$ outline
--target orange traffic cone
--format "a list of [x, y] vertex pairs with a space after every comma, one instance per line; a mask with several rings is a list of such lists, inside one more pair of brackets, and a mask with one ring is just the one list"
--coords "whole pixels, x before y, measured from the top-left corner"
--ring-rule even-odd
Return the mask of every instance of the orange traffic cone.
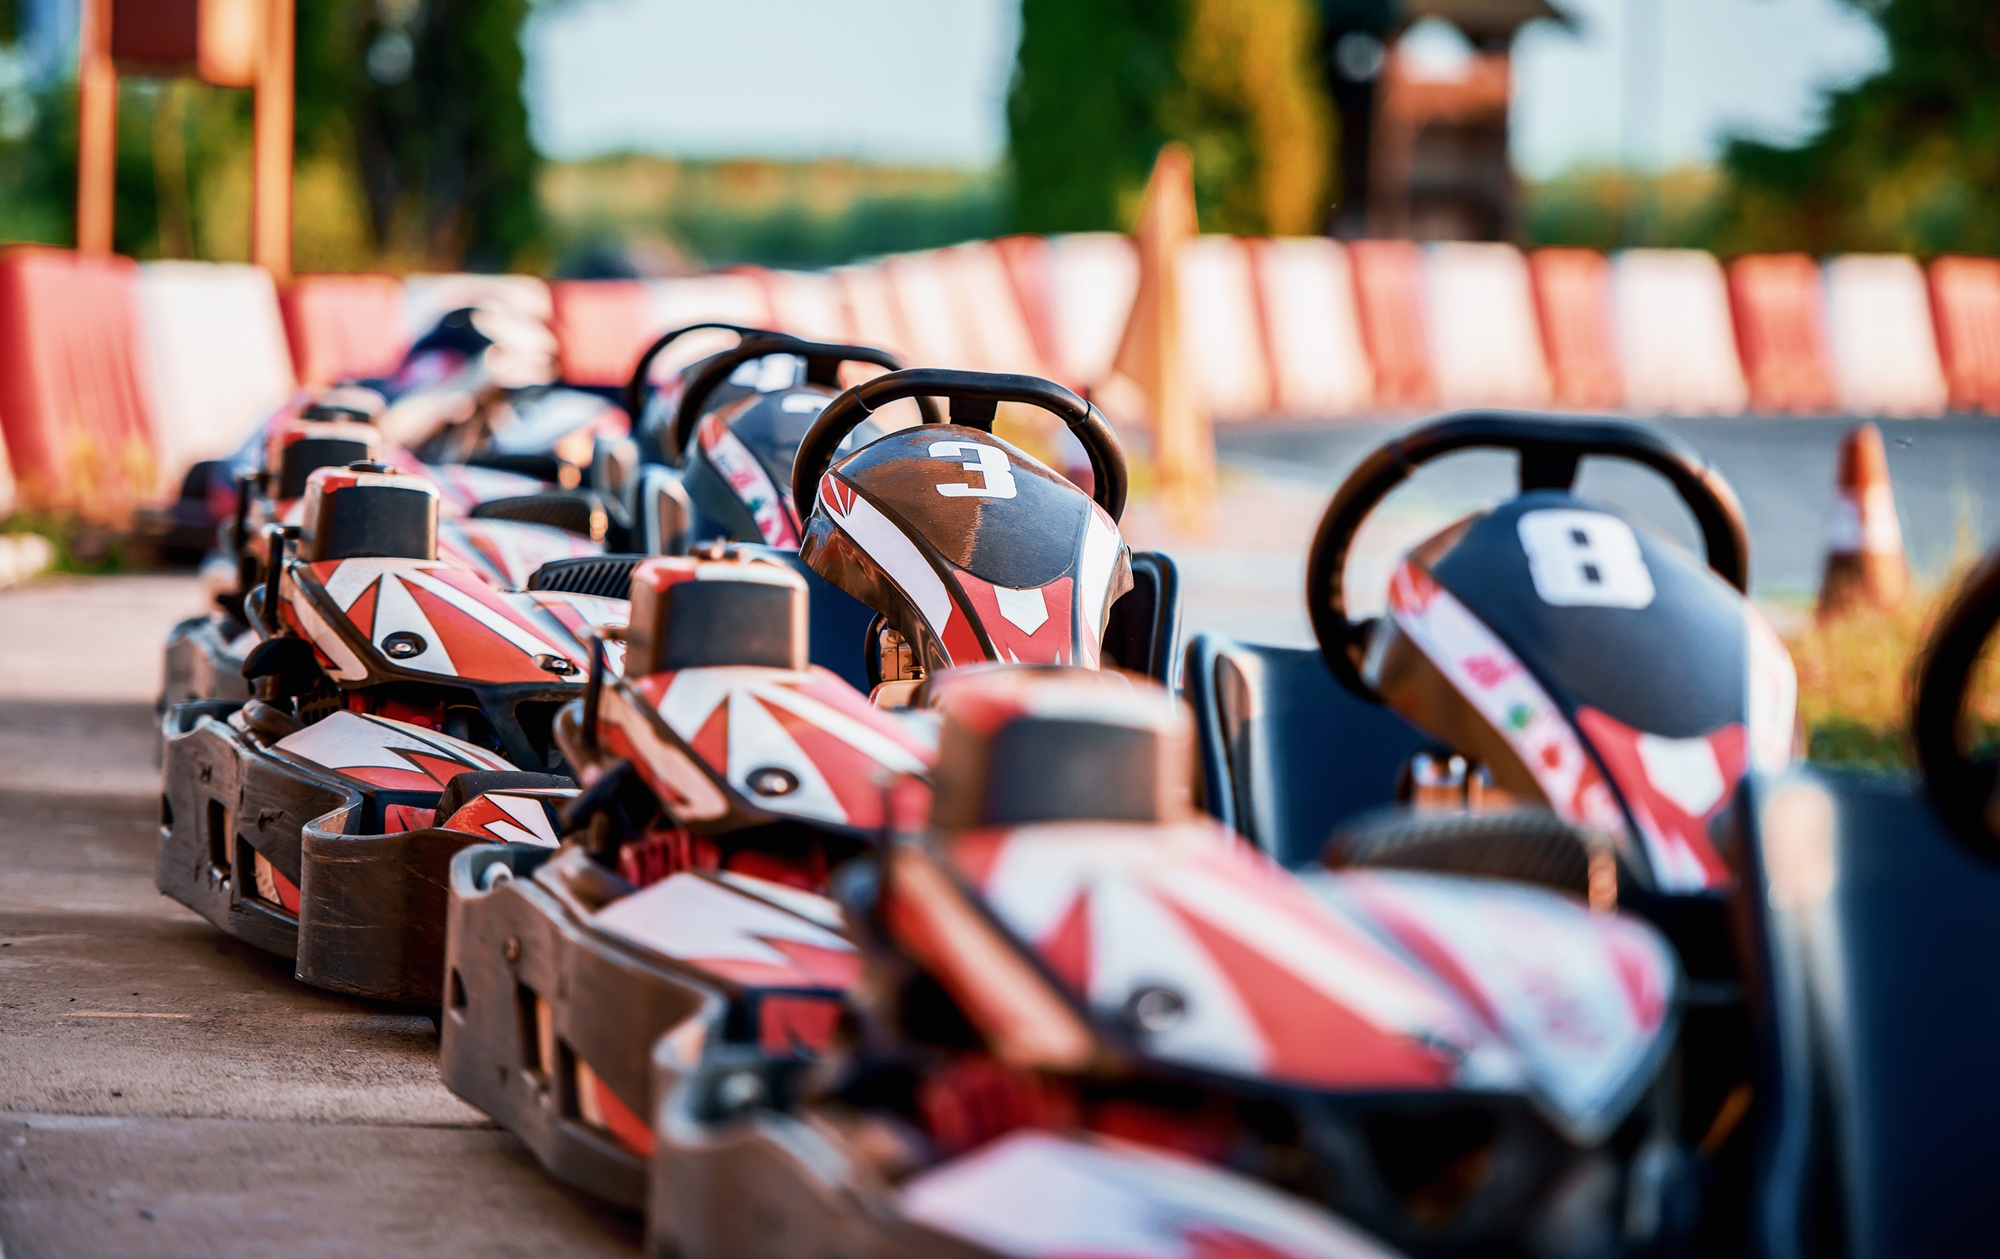
[[1816, 615], [1824, 621], [1864, 605], [1887, 610], [1899, 606], [1908, 592], [1909, 574], [1881, 434], [1875, 423], [1864, 423], [1850, 430], [1842, 440], [1835, 502], [1828, 526], [1827, 555]]

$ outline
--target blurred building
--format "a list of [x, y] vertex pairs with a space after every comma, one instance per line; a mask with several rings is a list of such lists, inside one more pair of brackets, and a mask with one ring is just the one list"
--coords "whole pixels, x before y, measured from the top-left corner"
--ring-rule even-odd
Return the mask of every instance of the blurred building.
[[1341, 195], [1327, 228], [1334, 235], [1436, 239], [1509, 239], [1516, 231], [1516, 189], [1508, 142], [1512, 44], [1522, 25], [1538, 19], [1568, 21], [1548, 0], [1322, 0], [1323, 63], [1329, 90], [1339, 114]]

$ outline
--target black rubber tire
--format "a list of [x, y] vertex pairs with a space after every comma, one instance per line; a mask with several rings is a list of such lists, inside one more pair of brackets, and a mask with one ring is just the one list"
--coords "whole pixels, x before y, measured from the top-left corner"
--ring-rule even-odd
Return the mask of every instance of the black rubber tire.
[[1337, 831], [1329, 842], [1323, 860], [1332, 869], [1388, 869], [1458, 874], [1526, 883], [1589, 899], [1590, 845], [1584, 834], [1546, 810], [1523, 810], [1500, 813], [1470, 813], [1415, 810], [1385, 810], [1365, 815]]

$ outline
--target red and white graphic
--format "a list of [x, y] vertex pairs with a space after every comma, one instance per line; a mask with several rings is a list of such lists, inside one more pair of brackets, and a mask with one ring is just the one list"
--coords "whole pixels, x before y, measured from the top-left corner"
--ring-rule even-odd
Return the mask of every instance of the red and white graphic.
[[704, 419], [698, 429], [697, 438], [708, 459], [751, 513], [764, 543], [776, 547], [795, 550], [799, 547], [799, 523], [788, 493], [781, 493], [764, 467], [732, 432], [720, 416], [710, 415]]
[[441, 520], [438, 533], [438, 558], [487, 575], [494, 584], [505, 590], [521, 590], [535, 570], [551, 560], [603, 554], [603, 547], [582, 536], [560, 528], [517, 521], [476, 518]]
[[[986, 660], [1099, 667], [1112, 586], [1125, 547], [1114, 522], [1093, 502], [1082, 539], [1074, 575], [1065, 575], [1039, 587], [1006, 588], [947, 565], [947, 578], [893, 520], [830, 472], [819, 483], [819, 506], [855, 547], [885, 573], [917, 609], [950, 663], [961, 665]], [[974, 447], [975, 443], [939, 443], [943, 445]]]
[[1296, 1199], [1234, 1173], [1182, 1157], [1123, 1143], [1023, 1130], [913, 1177], [899, 1190], [901, 1213], [915, 1222], [993, 1253], [1024, 1259], [1394, 1259], [1394, 1253], [1348, 1225]]
[[[1161, 828], [1104, 823], [1059, 823], [1005, 831], [973, 831], [949, 841], [949, 856], [992, 914], [1100, 1019], [1135, 1027], [1148, 1054], [1191, 1067], [1315, 1088], [1385, 1091], [1512, 1087], [1522, 1072], [1513, 1054], [1449, 991], [1387, 946], [1367, 927], [1328, 911], [1294, 878], [1208, 822]], [[979, 985], [977, 973], [948, 973], [965, 955], [948, 948], [924, 950], [954, 993]]]
[[845, 991], [859, 979], [862, 960], [841, 927], [838, 909], [832, 902], [799, 890], [740, 875], [721, 876], [705, 873], [680, 873], [609, 903], [592, 918], [592, 926], [634, 946], [707, 971], [732, 984], [748, 987]]
[[[690, 755], [727, 786], [749, 808], [835, 826], [875, 829], [883, 823], [883, 782], [893, 775], [924, 772], [935, 750], [919, 725], [877, 708], [839, 677], [817, 666], [801, 672], [748, 666], [689, 669], [640, 679], [617, 694], [620, 701], [605, 707], [614, 747], [628, 756], [682, 821], [718, 818], [731, 806], [689, 760]], [[663, 724], [673, 743], [663, 740], [655, 723]]]
[[1709, 837], [1709, 825], [1727, 805], [1746, 768], [1748, 757], [1746, 727], [1733, 722], [1705, 736], [1677, 740], [1637, 730], [1586, 704], [1577, 709], [1577, 723], [1616, 784], [1644, 840], [1656, 882], [1663, 891], [1697, 891], [1728, 886], [1734, 876]]
[[451, 736], [395, 720], [341, 710], [274, 743], [273, 751], [287, 759], [358, 782], [390, 790], [437, 791], [459, 774], [472, 771], [511, 770], [515, 768], [501, 756]]
[[1622, 915], [1596, 913], [1579, 903], [1540, 889], [1489, 880], [1407, 873], [1315, 873], [1305, 876], [1306, 885], [1331, 909], [1375, 926], [1434, 975], [1448, 984], [1521, 1056], [1532, 1084], [1559, 1128], [1581, 1144], [1595, 1144], [1622, 1122], [1670, 1046], [1671, 1015], [1677, 1001], [1678, 971], [1670, 946], [1650, 926]]
[[1612, 838], [1622, 846], [1629, 846], [1628, 829], [1615, 797], [1560, 709], [1514, 654], [1477, 617], [1412, 560], [1406, 560], [1395, 570], [1389, 589], [1389, 611], [1398, 629], [1426, 656], [1510, 745], [1542, 790], [1552, 810], [1569, 823]]
[[[581, 643], [532, 596], [500, 592], [476, 573], [447, 564], [405, 559], [364, 558], [291, 566], [285, 588], [286, 606], [298, 626], [325, 658], [335, 682], [362, 682], [387, 669], [486, 683], [581, 683], [589, 660]], [[340, 615], [371, 644], [374, 661], [363, 661], [332, 627], [326, 614]]]
[[573, 789], [490, 791], [470, 801], [440, 823], [443, 828], [500, 843], [512, 843], [554, 848], [560, 843], [558, 811], [579, 793]]

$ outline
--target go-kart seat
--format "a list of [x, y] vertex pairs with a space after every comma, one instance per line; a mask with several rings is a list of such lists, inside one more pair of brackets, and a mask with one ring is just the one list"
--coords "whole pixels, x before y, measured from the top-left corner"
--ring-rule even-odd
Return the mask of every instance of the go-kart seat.
[[1204, 809], [1290, 868], [1317, 863], [1329, 836], [1344, 820], [1394, 801], [1398, 776], [1412, 755], [1436, 742], [1388, 709], [1357, 699], [1334, 681], [1317, 649], [1248, 643], [1215, 633], [1200, 633], [1188, 645], [1181, 685], [1196, 717]]
[[1170, 557], [1160, 552], [1133, 551], [1130, 558], [1133, 586], [1113, 604], [1106, 618], [1103, 662], [1150, 677], [1171, 689], [1177, 688], [1182, 626], [1182, 608], [1178, 569]]
[[[864, 650], [874, 612], [820, 576], [790, 551], [740, 542], [729, 549], [736, 554], [749, 553], [784, 565], [805, 578], [808, 594], [809, 659], [865, 693], [869, 688]], [[630, 554], [563, 558], [547, 562], [530, 575], [526, 588], [531, 591], [558, 591], [617, 598], [629, 598], [632, 570], [651, 556]]]
[[2000, 1196], [1992, 1191], [1989, 1150], [2000, 1128], [2000, 1088], [1994, 1087], [1993, 1054], [2000, 1041], [2000, 1005], [1990, 990], [2000, 970], [2000, 868], [1955, 842], [1920, 791], [1908, 782], [1850, 774], [1798, 772], [1746, 782], [1735, 813], [1747, 875], [1740, 900], [1759, 950], [1749, 965], [1761, 1060], [1755, 1098], [1762, 1139], [1750, 1251], [1766, 1256], [1967, 1254], [1983, 1250], [2000, 1232]]

